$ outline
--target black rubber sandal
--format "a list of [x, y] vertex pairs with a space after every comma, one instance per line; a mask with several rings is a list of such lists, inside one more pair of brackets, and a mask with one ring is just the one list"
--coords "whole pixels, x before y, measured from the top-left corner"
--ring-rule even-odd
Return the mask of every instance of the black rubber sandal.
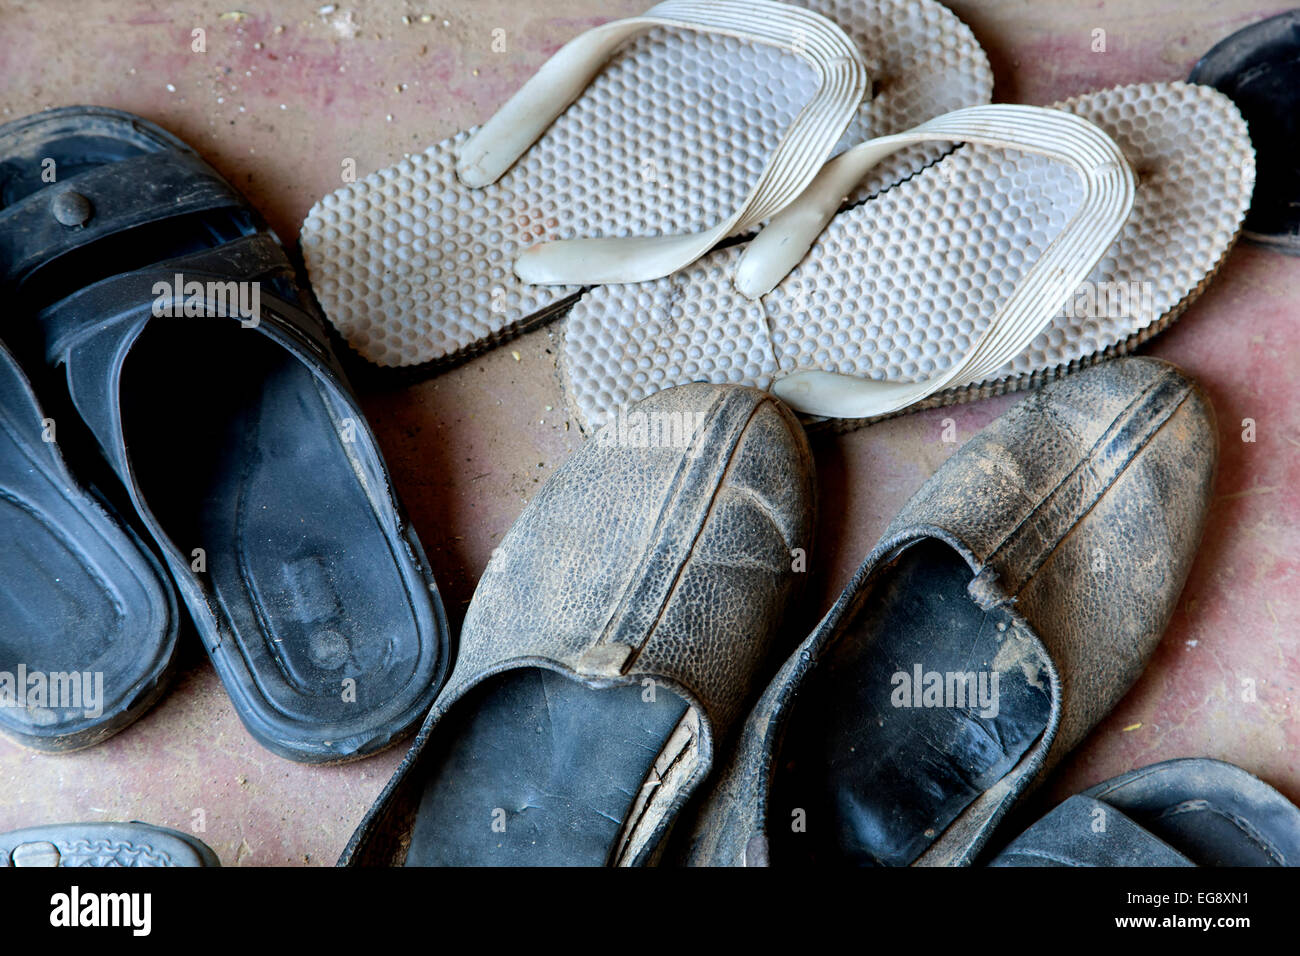
[[26, 747], [48, 752], [68, 752], [96, 745], [132, 723], [159, 698], [173, 669], [179, 618], [174, 592], [159, 561], [112, 509], [73, 478], [55, 442], [58, 424], [41, 408], [28, 380], [9, 351], [0, 344], [0, 540], [5, 541], [0, 553], [0, 731]]
[[11, 266], [3, 279], [40, 318], [28, 332], [30, 345], [54, 371], [152, 534], [242, 720], [258, 741], [281, 756], [304, 762], [337, 762], [375, 753], [405, 736], [431, 704], [448, 668], [448, 626], [425, 556], [394, 495], [384, 461], [318, 317], [298, 291], [293, 268], [279, 243], [237, 192], [180, 141], [137, 117], [108, 109], [74, 107], [37, 115], [0, 128], [0, 158], [53, 156], [64, 172], [55, 186], [19, 195], [32, 179], [12, 177], [6, 195]]

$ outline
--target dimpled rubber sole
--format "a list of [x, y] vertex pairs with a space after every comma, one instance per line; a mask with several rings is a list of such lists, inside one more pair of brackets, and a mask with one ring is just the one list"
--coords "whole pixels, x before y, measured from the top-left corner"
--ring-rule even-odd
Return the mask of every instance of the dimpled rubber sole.
[[[742, 297], [730, 282], [742, 248], [721, 249], [673, 276], [654, 282], [592, 289], [575, 305], [563, 327], [563, 382], [571, 410], [584, 428], [598, 427], [621, 406], [662, 388], [698, 380], [769, 388], [774, 378], [807, 368], [877, 379], [915, 381], [937, 375], [971, 348], [1024, 274], [1077, 209], [1082, 191], [1076, 175], [1052, 160], [1020, 152], [965, 145], [904, 183], [836, 217], [796, 269], [772, 292], [757, 302]], [[911, 409], [948, 404], [1022, 388], [1102, 356], [1132, 348], [1176, 318], [1207, 284], [1235, 240], [1251, 197], [1255, 160], [1245, 124], [1231, 100], [1206, 87], [1175, 83], [1127, 86], [1081, 96], [1057, 106], [1093, 121], [1120, 145], [1138, 177], [1138, 193], [1129, 221], [1084, 285], [1028, 348], [986, 381], [938, 393]], [[840, 428], [866, 422], [839, 421]]]
[[[714, 36], [657, 29], [628, 43], [576, 101], [499, 181], [481, 189], [466, 188], [455, 175], [455, 157], [470, 130], [329, 194], [314, 206], [302, 226], [301, 247], [316, 296], [328, 317], [356, 353], [380, 367], [448, 365], [548, 319], [581, 290], [575, 286], [530, 286], [515, 277], [511, 267], [517, 253], [543, 239], [670, 234], [703, 230], [741, 204], [783, 131], [815, 91], [817, 79], [805, 61], [778, 49]], [[866, 138], [901, 131], [943, 112], [990, 101], [993, 77], [986, 56], [967, 27], [936, 0], [814, 0], [804, 5], [837, 23], [863, 51], [873, 90], [834, 151]], [[851, 201], [860, 201], [931, 163], [947, 150], [946, 144], [929, 144], [899, 153], [864, 182]]]

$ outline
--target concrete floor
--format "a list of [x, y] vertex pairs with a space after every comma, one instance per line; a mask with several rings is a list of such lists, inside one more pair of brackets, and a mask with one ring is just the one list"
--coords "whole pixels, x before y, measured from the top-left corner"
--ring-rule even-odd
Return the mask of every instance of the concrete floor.
[[[5, 121], [57, 104], [98, 103], [138, 112], [188, 140], [248, 194], [288, 242], [313, 201], [336, 186], [342, 158], [354, 157], [361, 176], [484, 119], [564, 41], [609, 17], [640, 12], [649, 0], [447, 0], [339, 5], [322, 15], [319, 2], [12, 2], [0, 2], [0, 110]], [[1049, 784], [1045, 797], [1060, 796], [1138, 765], [1174, 756], [1205, 755], [1233, 760], [1300, 801], [1299, 627], [1300, 407], [1293, 394], [1299, 362], [1300, 261], [1240, 244], [1205, 296], [1144, 351], [1183, 365], [1205, 386], [1218, 409], [1223, 461], [1206, 539], [1167, 637], [1142, 681]], [[311, 769], [273, 757], [245, 734], [202, 651], [191, 644], [183, 677], [163, 702], [137, 724], [99, 748], [60, 758], [29, 753], [0, 737], [0, 829], [60, 821], [138, 819], [199, 832], [227, 864], [330, 864], [402, 756], [401, 748], [349, 766]], [[565, 427], [550, 334], [544, 329], [413, 388], [366, 396], [366, 406], [431, 560], [455, 625], [492, 548], [539, 485], [581, 441], [575, 425]], [[1084, 91], [1132, 81], [1184, 79], [1196, 58], [1227, 33], [1285, 7], [1256, 0], [1115, 0], [1111, 2], [952, 2], [991, 54], [998, 101], [1044, 104]], [[804, 609], [809, 625], [823, 612], [897, 509], [956, 446], [941, 441], [942, 418], [953, 417], [963, 440], [1011, 405], [1011, 396], [957, 408], [920, 413], [815, 442], [823, 494], [816, 583]], [[509, 54], [490, 53], [491, 30], [508, 29]], [[1108, 53], [1090, 53], [1092, 29], [1107, 30]], [[191, 30], [206, 29], [207, 53], [191, 52]], [[1257, 421], [1257, 442], [1241, 441], [1242, 419]]]

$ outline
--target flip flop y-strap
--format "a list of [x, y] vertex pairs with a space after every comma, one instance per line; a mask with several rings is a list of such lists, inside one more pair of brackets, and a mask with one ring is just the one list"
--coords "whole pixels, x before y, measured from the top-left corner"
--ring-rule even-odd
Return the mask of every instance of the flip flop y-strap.
[[804, 256], [839, 208], [841, 199], [874, 164], [907, 145], [924, 140], [959, 141], [1035, 153], [1064, 163], [1079, 175], [1083, 190], [1079, 209], [1031, 267], [970, 352], [938, 376], [914, 383], [875, 381], [823, 371], [799, 371], [775, 381], [771, 390], [802, 414], [861, 419], [895, 412], [942, 390], [983, 381], [1026, 348], [1058, 312], [1112, 245], [1131, 212], [1136, 194], [1135, 177], [1119, 146], [1096, 126], [1073, 114], [1039, 107], [996, 105], [957, 110], [908, 131], [857, 145], [829, 162], [803, 196], [779, 213], [749, 245], [738, 266], [736, 283], [743, 293], [755, 298], [773, 289]]
[[665, 0], [641, 16], [610, 22], [579, 36], [564, 46], [489, 120], [463, 144], [456, 166], [458, 178], [469, 187], [483, 187], [498, 180], [584, 90], [618, 47], [635, 34], [658, 26], [726, 36], [785, 49], [810, 63], [820, 80], [819, 89], [786, 131], [741, 207], [706, 231], [670, 236], [590, 238], [546, 241], [521, 252], [513, 268], [524, 282], [546, 285], [587, 285], [646, 281], [668, 275], [689, 264], [730, 234], [751, 229], [796, 199], [811, 182], [855, 114], [868, 89], [867, 69], [858, 48], [840, 28], [817, 13], [769, 0]]

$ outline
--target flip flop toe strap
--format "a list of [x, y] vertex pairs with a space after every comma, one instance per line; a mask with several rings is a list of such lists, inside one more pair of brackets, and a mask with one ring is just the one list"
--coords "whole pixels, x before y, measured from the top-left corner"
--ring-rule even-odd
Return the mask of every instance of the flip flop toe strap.
[[645, 281], [671, 274], [701, 256], [727, 235], [757, 226], [798, 197], [810, 183], [851, 120], [867, 91], [867, 71], [860, 52], [838, 26], [811, 11], [767, 0], [667, 0], [638, 17], [610, 22], [579, 36], [564, 46], [489, 120], [465, 142], [457, 159], [457, 176], [467, 185], [480, 188], [498, 180], [582, 92], [619, 46], [634, 35], [659, 26], [726, 36], [784, 49], [810, 63], [819, 78], [819, 88], [786, 131], [741, 207], [702, 232], [671, 236], [568, 239], [545, 242], [525, 250], [514, 264], [517, 275], [528, 283], [553, 285], [582, 285]]
[[1118, 145], [1098, 127], [1079, 117], [1062, 111], [1028, 106], [994, 105], [957, 110], [903, 133], [869, 141], [844, 152], [828, 163], [802, 197], [778, 214], [749, 245], [737, 268], [737, 286], [752, 298], [769, 292], [801, 261], [840, 206], [842, 198], [877, 162], [909, 144], [929, 140], [959, 141], [1038, 154], [1066, 164], [1078, 174], [1083, 191], [1077, 211], [1028, 270], [970, 351], [937, 376], [918, 382], [875, 381], [823, 371], [799, 371], [775, 381], [772, 391], [802, 414], [862, 419], [897, 411], [940, 391], [983, 381], [1026, 348], [1059, 311], [1108, 250], [1129, 217], [1136, 195], [1136, 178]]

